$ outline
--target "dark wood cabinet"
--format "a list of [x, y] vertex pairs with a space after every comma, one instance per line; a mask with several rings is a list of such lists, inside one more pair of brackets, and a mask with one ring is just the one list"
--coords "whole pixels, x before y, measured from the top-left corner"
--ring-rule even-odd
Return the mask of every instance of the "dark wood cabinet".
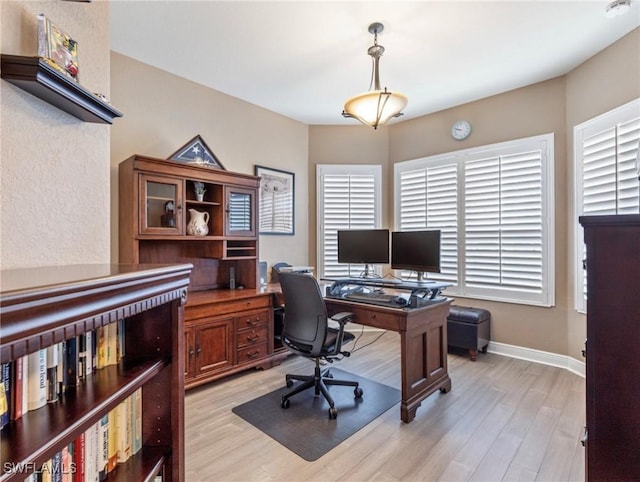
[[[163, 263], [186, 262], [193, 264], [189, 298], [185, 307], [185, 388], [191, 388], [247, 368], [271, 366], [287, 355], [283, 350], [273, 352], [273, 296], [259, 288], [257, 215], [259, 178], [255, 176], [135, 155], [121, 163], [119, 167], [120, 228], [119, 237], [120, 261], [124, 263]], [[209, 229], [206, 235], [189, 235], [188, 223], [193, 210], [202, 213]], [[195, 185], [204, 189], [204, 195], [197, 197]]]
[[585, 430], [586, 468], [586, 479], [592, 481], [636, 481], [640, 479], [640, 359], [635, 352], [640, 346], [640, 215], [618, 215], [614, 216], [585, 216], [580, 218], [586, 243], [587, 291], [586, 390], [586, 426]]
[[86, 265], [3, 271], [0, 298], [0, 357], [2, 363], [12, 363], [28, 354], [116, 323], [123, 328], [124, 357], [119, 363], [93, 371], [73, 388], [68, 388], [58, 400], [22, 414], [3, 428], [0, 446], [0, 458], [3, 462], [0, 481], [22, 481], [140, 388], [142, 392], [142, 450], [109, 474], [108, 481], [134, 481], [153, 480], [155, 475], [161, 474], [164, 481], [183, 481], [185, 476], [184, 457], [184, 380], [183, 313], [191, 267], [187, 264], [169, 266]]

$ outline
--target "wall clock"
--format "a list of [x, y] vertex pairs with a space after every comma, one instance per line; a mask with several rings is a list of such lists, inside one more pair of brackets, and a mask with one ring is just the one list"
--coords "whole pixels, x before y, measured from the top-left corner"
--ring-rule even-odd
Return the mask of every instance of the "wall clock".
[[461, 120], [454, 123], [451, 130], [451, 134], [454, 139], [459, 140], [464, 140], [470, 135], [471, 131], [471, 126], [469, 122], [465, 120]]

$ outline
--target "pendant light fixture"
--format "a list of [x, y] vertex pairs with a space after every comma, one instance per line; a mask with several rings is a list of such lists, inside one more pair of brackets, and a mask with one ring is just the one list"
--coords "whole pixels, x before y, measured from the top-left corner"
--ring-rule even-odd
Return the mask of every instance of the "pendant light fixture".
[[408, 99], [405, 95], [397, 92], [389, 92], [386, 87], [382, 90], [380, 86], [379, 73], [379, 66], [380, 58], [384, 52], [385, 48], [377, 43], [377, 36], [384, 28], [383, 24], [375, 22], [369, 26], [368, 31], [374, 35], [374, 44], [369, 48], [367, 53], [372, 57], [373, 61], [372, 79], [373, 89], [350, 98], [345, 102], [342, 115], [347, 118], [355, 118], [363, 124], [371, 126], [375, 129], [392, 118], [403, 115], [402, 111], [407, 104]]

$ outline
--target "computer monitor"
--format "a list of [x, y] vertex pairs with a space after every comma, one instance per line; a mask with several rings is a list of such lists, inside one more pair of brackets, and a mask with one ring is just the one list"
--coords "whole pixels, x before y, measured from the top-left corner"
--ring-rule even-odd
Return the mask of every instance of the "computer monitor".
[[338, 259], [338, 263], [365, 264], [364, 277], [368, 277], [371, 273], [368, 265], [375, 264], [385, 264], [389, 263], [389, 229], [364, 229], [360, 230], [342, 230], [337, 232]]
[[418, 281], [423, 281], [423, 273], [428, 272], [440, 273], [440, 254], [441, 230], [423, 230], [421, 231], [414, 231], [392, 232], [391, 239], [391, 269], [402, 269], [416, 271], [418, 275]]

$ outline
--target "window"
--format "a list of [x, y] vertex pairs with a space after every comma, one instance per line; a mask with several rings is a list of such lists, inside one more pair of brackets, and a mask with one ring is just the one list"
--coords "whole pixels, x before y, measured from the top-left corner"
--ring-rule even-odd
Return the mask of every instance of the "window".
[[381, 219], [380, 209], [381, 203], [381, 165], [317, 165], [317, 201], [318, 237], [317, 241], [319, 274], [326, 277], [357, 276], [363, 271], [365, 265], [356, 265], [338, 264], [337, 259], [337, 231], [349, 229], [374, 229], [380, 227]]
[[574, 127], [575, 186], [576, 202], [576, 218], [574, 223], [576, 227], [575, 292], [575, 309], [580, 312], [586, 312], [586, 274], [581, 263], [585, 256], [585, 248], [582, 228], [577, 220], [580, 215], [634, 214], [639, 212], [639, 198], [638, 175], [635, 164], [640, 137], [640, 98], [616, 109]]
[[452, 295], [549, 306], [554, 304], [553, 195], [553, 134], [529, 138], [399, 163], [395, 165], [395, 230], [440, 229], [442, 233], [441, 246], [441, 273], [428, 274], [432, 279], [450, 282], [454, 285], [446, 291]]

